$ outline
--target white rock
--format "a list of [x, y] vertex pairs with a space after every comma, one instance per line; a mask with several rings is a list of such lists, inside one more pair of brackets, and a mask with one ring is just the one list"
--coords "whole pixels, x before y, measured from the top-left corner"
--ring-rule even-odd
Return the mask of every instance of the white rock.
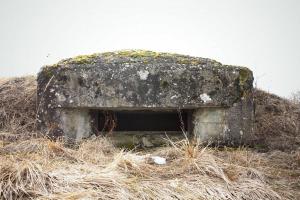
[[161, 157], [157, 156], [152, 156], [151, 158], [154, 162], [155, 163], [159, 165], [162, 165], [166, 164], [166, 158]]

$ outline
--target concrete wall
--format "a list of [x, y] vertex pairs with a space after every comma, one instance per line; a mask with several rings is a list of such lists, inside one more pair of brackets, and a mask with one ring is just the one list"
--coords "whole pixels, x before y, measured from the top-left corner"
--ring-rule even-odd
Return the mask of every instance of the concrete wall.
[[251, 96], [245, 98], [239, 102], [235, 103], [232, 107], [228, 108], [201, 108], [196, 110], [193, 115], [193, 122], [194, 126], [193, 135], [200, 139], [200, 141], [205, 142], [223, 145], [234, 145], [234, 146], [246, 144], [250, 144], [254, 141], [253, 126], [254, 117], [253, 106], [253, 101]]
[[[236, 104], [232, 107], [228, 108], [205, 107], [194, 110], [192, 116], [192, 128], [193, 126], [192, 137], [198, 138], [201, 142], [212, 143], [218, 145], [235, 145], [250, 144], [253, 140], [253, 132], [252, 128], [253, 118], [253, 103], [251, 98], [246, 98]], [[79, 141], [90, 136], [94, 133], [92, 129], [92, 119], [91, 112], [87, 109], [61, 109], [60, 114], [60, 120], [59, 128], [67, 139], [73, 141]], [[145, 138], [146, 133], [139, 133], [135, 135], [132, 133], [125, 133], [123, 138], [121, 133], [114, 133], [118, 136], [113, 140], [119, 140], [115, 142], [122, 144], [125, 140], [127, 145], [128, 141], [132, 139], [136, 143], [138, 143], [136, 138], [142, 135], [144, 136], [139, 138]], [[160, 138], [151, 139], [151, 143], [154, 145], [161, 145], [163, 140], [162, 137], [165, 137], [164, 133], [155, 136]]]
[[200, 108], [195, 111], [193, 115], [193, 122], [194, 126], [193, 135], [200, 139], [200, 141], [210, 142], [217, 141], [222, 140], [220, 139], [224, 137], [224, 135], [228, 128], [228, 125], [226, 119], [227, 110], [223, 108]]

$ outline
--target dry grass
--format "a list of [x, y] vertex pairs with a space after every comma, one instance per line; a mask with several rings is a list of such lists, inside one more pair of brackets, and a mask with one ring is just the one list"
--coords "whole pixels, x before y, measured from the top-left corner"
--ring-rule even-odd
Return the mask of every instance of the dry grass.
[[0, 130], [9, 132], [15, 134], [21, 133], [23, 134], [35, 131], [36, 107], [36, 81], [34, 76], [27, 76], [27, 77], [4, 79], [0, 79]]
[[257, 146], [265, 149], [272, 150], [278, 149], [284, 151], [289, 151], [297, 149], [300, 145], [300, 105], [294, 103], [289, 100], [281, 98], [273, 94], [268, 93], [261, 90], [256, 90], [255, 93], [255, 128], [256, 128], [255, 132], [257, 139]]
[[[279, 194], [284, 198], [291, 199], [300, 199], [300, 152], [299, 150], [288, 153], [280, 151], [271, 151], [264, 153], [259, 153], [254, 151], [250, 149], [227, 149], [223, 151], [216, 150], [212, 153], [216, 156], [226, 160], [233, 165], [237, 165], [243, 167], [249, 168], [254, 170], [259, 174], [263, 175], [263, 180], [267, 183]], [[236, 178], [234, 174], [233, 178]], [[228, 174], [232, 177], [232, 175]]]
[[[55, 142], [44, 139], [35, 139], [12, 143], [0, 148], [0, 198], [5, 199], [30, 198], [41, 199], [219, 199], [244, 199], [295, 199], [298, 192], [290, 193], [277, 192], [270, 182], [267, 172], [272, 165], [267, 165], [267, 157], [242, 149], [236, 151], [226, 150], [220, 151], [209, 148], [201, 148], [197, 143], [192, 144], [185, 141], [173, 144], [173, 146], [160, 148], [147, 152], [133, 152], [115, 148], [106, 138], [97, 138], [92, 140], [87, 140], [74, 149], [67, 148], [60, 142]], [[156, 165], [150, 157], [154, 155], [163, 157], [167, 159], [167, 165]], [[261, 164], [257, 162], [261, 159]]]
[[39, 196], [41, 194], [49, 194], [53, 189], [53, 182], [52, 177], [43, 171], [40, 165], [31, 160], [27, 160], [23, 158], [12, 157], [8, 158], [1, 158], [0, 171], [1, 172], [0, 179], [0, 195], [1, 199], [22, 199]]

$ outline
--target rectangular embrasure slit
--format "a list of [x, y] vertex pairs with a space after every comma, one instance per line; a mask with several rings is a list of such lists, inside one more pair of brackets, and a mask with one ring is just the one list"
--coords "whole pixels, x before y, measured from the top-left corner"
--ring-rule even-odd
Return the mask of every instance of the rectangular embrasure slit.
[[188, 129], [189, 112], [184, 110], [180, 112], [176, 111], [177, 110], [171, 111], [144, 111], [146, 110], [138, 111], [137, 110], [131, 111], [103, 111], [99, 110], [98, 113], [98, 130], [101, 132], [108, 132], [112, 131], [121, 132], [162, 132], [160, 133], [167, 132], [181, 132], [182, 130], [187, 131]]

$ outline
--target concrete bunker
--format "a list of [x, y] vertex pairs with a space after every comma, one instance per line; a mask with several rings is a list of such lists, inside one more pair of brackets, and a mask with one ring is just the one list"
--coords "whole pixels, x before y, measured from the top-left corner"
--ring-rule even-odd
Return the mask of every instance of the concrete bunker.
[[235, 144], [248, 143], [252, 138], [253, 107], [252, 92], [253, 74], [248, 68], [224, 65], [214, 60], [175, 54], [136, 50], [128, 50], [81, 56], [61, 61], [54, 65], [43, 67], [38, 76], [38, 121], [39, 129], [54, 137], [63, 136], [68, 139], [77, 141], [94, 135], [112, 135], [120, 141], [130, 140], [134, 145], [152, 146], [163, 143], [161, 139], [167, 135], [173, 138], [182, 138], [184, 132], [190, 137], [197, 137], [204, 141], [209, 141], [220, 144]]

